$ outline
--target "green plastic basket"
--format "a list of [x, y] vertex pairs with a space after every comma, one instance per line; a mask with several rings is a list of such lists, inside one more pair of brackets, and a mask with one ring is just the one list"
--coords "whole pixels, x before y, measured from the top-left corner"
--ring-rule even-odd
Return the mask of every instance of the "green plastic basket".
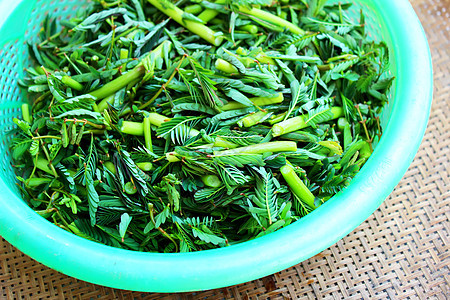
[[271, 274], [294, 265], [329, 247], [361, 224], [387, 198], [406, 171], [419, 147], [427, 124], [432, 96], [432, 74], [430, 53], [424, 32], [416, 15], [407, 0], [354, 0], [353, 16], [358, 17], [361, 6], [368, 15], [368, 28], [373, 38], [386, 40], [391, 50], [391, 71], [396, 77], [390, 97], [390, 103], [383, 112], [382, 121], [384, 133], [373, 154], [349, 187], [305, 217], [287, 227], [263, 237], [237, 245], [224, 248], [193, 253], [173, 254], [143, 253], [113, 248], [80, 238], [57, 227], [39, 216], [22, 200], [17, 187], [8, 152], [8, 138], [4, 133], [13, 127], [12, 118], [20, 116], [19, 108], [26, 94], [18, 88], [17, 80], [24, 74], [24, 68], [31, 65], [26, 43], [34, 39], [46, 14], [51, 13], [54, 17], [65, 18], [87, 2], [82, 0], [0, 0], [0, 149], [3, 154], [0, 158], [0, 234], [17, 248], [38, 261], [62, 273], [90, 282], [106, 286], [130, 290], [158, 292], [182, 292], [218, 288], [245, 282]]

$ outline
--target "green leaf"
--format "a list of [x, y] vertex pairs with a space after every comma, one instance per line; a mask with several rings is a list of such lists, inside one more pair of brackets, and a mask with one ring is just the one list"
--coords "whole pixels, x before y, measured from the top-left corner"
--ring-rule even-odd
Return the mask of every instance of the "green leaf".
[[296, 107], [298, 103], [306, 102], [309, 100], [307, 92], [307, 89], [303, 82], [301, 85], [298, 80], [293, 80], [290, 85], [291, 89], [291, 101], [289, 105], [289, 108], [284, 119], [284, 120], [288, 119]]
[[[201, 229], [194, 227], [193, 226], [192, 231], [194, 236], [207, 243], [210, 243], [216, 245], [223, 244], [225, 243], [225, 239], [218, 236], [212, 233], [206, 232], [201, 230]], [[204, 228], [203, 228], [204, 230], [206, 229]]]
[[231, 165], [240, 168], [244, 167], [244, 165], [248, 165], [250, 164], [256, 166], [263, 166], [265, 165], [262, 154], [232, 154], [228, 155], [217, 155], [213, 156], [214, 160], [214, 161], [225, 164]]
[[13, 121], [26, 135], [31, 136], [31, 132], [30, 129], [31, 127], [29, 123], [25, 121], [14, 118]]
[[276, 220], [278, 213], [278, 198], [276, 192], [276, 180], [273, 175], [269, 168], [268, 172], [265, 168], [259, 167], [261, 168], [253, 168], [254, 172], [255, 170], [256, 179], [255, 196], [250, 198], [254, 204], [259, 207], [264, 209], [264, 215], [268, 219], [270, 224]]
[[39, 150], [39, 140], [33, 140], [30, 146], [29, 151], [32, 156], [36, 156], [38, 154]]
[[101, 118], [101, 114], [97, 112], [90, 111], [85, 109], [75, 109], [77, 110], [73, 110], [66, 112], [54, 117], [56, 119], [66, 118], [68, 117], [72, 118], [76, 116], [87, 116], [93, 118], [97, 120]]
[[203, 20], [192, 14], [191, 13], [183, 12], [181, 16], [184, 23], [185, 23], [184, 20], [187, 20], [195, 22], [202, 24], [206, 24], [205, 23]]
[[305, 123], [306, 123], [313, 127], [316, 127], [316, 124], [326, 121], [332, 118], [333, 115], [330, 108], [327, 106], [321, 106], [311, 110], [308, 113], [308, 117]]
[[249, 107], [254, 106], [253, 102], [251, 102], [249, 98], [244, 95], [237, 90], [235, 89], [229, 89], [226, 93], [226, 95], [235, 101], [240, 103], [244, 105]]
[[249, 181], [248, 180], [248, 179], [243, 172], [236, 167], [232, 165], [218, 164], [214, 165], [220, 177], [230, 193], [233, 190], [235, 186], [241, 185]]
[[156, 215], [155, 220], [155, 228], [161, 227], [159, 226], [163, 224], [164, 224], [169, 216], [170, 216], [170, 205], [168, 205], [164, 207], [164, 208], [160, 213]]
[[240, 146], [245, 146], [257, 144], [262, 142], [263, 138], [261, 135], [256, 134], [252, 132], [244, 132], [232, 130], [228, 130], [218, 133], [217, 137], [229, 142], [236, 144]]
[[348, 98], [344, 95], [341, 92], [340, 97], [341, 95], [342, 105], [344, 112], [345, 118], [349, 121], [356, 121], [356, 110], [352, 100]]
[[122, 213], [121, 220], [119, 226], [119, 232], [121, 239], [122, 237], [122, 242], [124, 242], [125, 235], [129, 225], [132, 219], [133, 218], [129, 216], [128, 213], [124, 213], [123, 215]]
[[111, 16], [118, 15], [123, 15], [128, 13], [128, 11], [124, 8], [113, 8], [96, 13], [92, 14], [75, 27], [71, 29], [74, 31], [84, 31], [95, 28], [97, 23], [99, 23], [103, 21]]
[[185, 143], [188, 138], [190, 137], [190, 133], [192, 129], [203, 117], [188, 117], [178, 116], [180, 117], [175, 117], [170, 120], [166, 122], [163, 122], [156, 132], [157, 136], [165, 138], [169, 136], [172, 141], [175, 144], [181, 145]]

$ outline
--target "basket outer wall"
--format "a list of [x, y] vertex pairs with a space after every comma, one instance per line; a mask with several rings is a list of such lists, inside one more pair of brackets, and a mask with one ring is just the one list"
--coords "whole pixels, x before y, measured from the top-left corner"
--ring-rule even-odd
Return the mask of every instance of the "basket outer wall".
[[[86, 281], [111, 287], [130, 290], [160, 292], [181, 292], [217, 288], [237, 284], [268, 275], [289, 267], [314, 255], [332, 245], [359, 225], [372, 213], [391, 192], [404, 174], [418, 149], [426, 127], [431, 103], [432, 83], [431, 59], [427, 42], [422, 28], [410, 4], [405, 0], [374, 0], [368, 5], [375, 9], [390, 38], [393, 55], [393, 72], [398, 77], [393, 87], [395, 91], [390, 119], [381, 140], [372, 156], [347, 189], [334, 197], [311, 214], [284, 229], [258, 239], [227, 248], [184, 254], [162, 254], [142, 253], [112, 248], [79, 238], [57, 227], [40, 217], [20, 199], [4, 180], [0, 178], [0, 208], [0, 234], [21, 251], [52, 268], [66, 274]], [[21, 36], [25, 30], [24, 26], [31, 9], [30, 1], [22, 1], [15, 10], [9, 0], [0, 0], [0, 8], [4, 9], [0, 18], [0, 46]], [[9, 10], [14, 12], [6, 19]]]

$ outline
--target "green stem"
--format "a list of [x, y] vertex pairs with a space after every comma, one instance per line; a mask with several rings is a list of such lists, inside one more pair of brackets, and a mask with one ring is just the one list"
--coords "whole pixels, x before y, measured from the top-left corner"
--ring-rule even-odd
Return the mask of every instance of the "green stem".
[[250, 127], [255, 125], [259, 123], [263, 118], [269, 114], [268, 112], [258, 111], [258, 112], [251, 114], [245, 117], [240, 121], [244, 127]]
[[189, 20], [183, 18], [184, 11], [180, 9], [168, 1], [160, 0], [146, 0], [154, 6], [159, 10], [190, 31], [195, 34], [196, 34], [205, 40], [213, 45], [218, 46], [223, 42], [223, 36], [216, 33], [206, 26], [200, 23]]
[[219, 147], [228, 148], [230, 149], [237, 148], [239, 145], [236, 144], [228, 141], [220, 137], [216, 137], [215, 141], [214, 142], [214, 147]]
[[275, 142], [270, 142], [241, 147], [233, 149], [215, 152], [215, 155], [225, 155], [248, 154], [262, 154], [270, 152], [293, 152], [297, 151], [297, 146], [296, 142], [288, 141], [277, 141]]
[[98, 100], [103, 99], [115, 93], [125, 87], [131, 82], [140, 78], [144, 75], [145, 71], [145, 67], [142, 65], [140, 65], [123, 75], [104, 85], [100, 88], [90, 93], [90, 95], [94, 97]]
[[175, 152], [169, 152], [167, 153], [166, 154], [166, 158], [168, 161], [168, 162], [172, 163], [182, 161], [176, 156]]
[[234, 66], [228, 62], [220, 58], [216, 60], [215, 65], [216, 69], [222, 72], [229, 74], [235, 74], [239, 73], [238, 69]]
[[154, 96], [148, 101], [140, 106], [139, 109], [143, 109], [147, 107], [154, 102], [161, 93], [165, 90], [166, 86], [170, 84], [171, 81], [174, 77], [178, 71], [182, 64], [186, 56], [185, 54], [180, 60], [177, 67], [175, 69], [171, 75], [168, 79], [166, 83], [164, 83]]
[[[160, 227], [157, 227], [158, 230], [174, 244], [175, 248], [175, 252], [178, 252], [178, 245], [172, 237]], [[149, 202], [148, 207], [150, 214], [150, 216], [151, 220], [155, 227], [156, 227], [156, 223], [154, 218], [153, 205], [154, 204], [150, 203]]]
[[157, 126], [157, 127], [161, 126], [161, 124], [170, 120], [171, 119], [163, 115], [156, 113], [149, 113], [148, 115], [150, 123], [153, 125]]
[[288, 21], [287, 21], [268, 12], [255, 8], [250, 8], [243, 6], [239, 6], [239, 11], [242, 13], [250, 15], [278, 26], [288, 29], [293, 33], [295, 34], [304, 35], [305, 31], [293, 24]]
[[203, 7], [201, 5], [197, 4], [193, 4], [193, 5], [186, 6], [184, 9], [186, 13], [194, 14], [195, 15], [200, 13], [201, 11], [202, 13]]
[[361, 158], [365, 159], [369, 158], [372, 153], [372, 151], [369, 143], [366, 142], [361, 146], [359, 154], [359, 158]]
[[[291, 118], [277, 124], [273, 125], [272, 129], [272, 133], [274, 137], [278, 136], [304, 128], [310, 126], [308, 116], [309, 115], [305, 114], [303, 115]], [[331, 107], [332, 116], [322, 121], [323, 122], [329, 121], [340, 117], [344, 115], [343, 109], [340, 107]]]
[[149, 151], [153, 152], [152, 142], [151, 131], [151, 126], [150, 117], [148, 116], [144, 116], [143, 124], [144, 136], [145, 142], [145, 146]]
[[61, 82], [67, 86], [76, 90], [79, 91], [83, 90], [84, 86], [77, 81], [68, 76], [64, 76], [61, 78]]
[[286, 115], [286, 111], [285, 113], [282, 113], [277, 115], [270, 118], [269, 123], [272, 125], [283, 121]]
[[30, 114], [29, 109], [29, 105], [27, 103], [23, 103], [21, 107], [23, 120], [31, 124], [32, 122], [32, 116]]
[[143, 171], [147, 172], [151, 170], [152, 170], [153, 164], [150, 162], [139, 162], [141, 163], [136, 163], [137, 167]]
[[297, 175], [294, 170], [290, 165], [286, 165], [282, 167], [281, 166], [280, 171], [283, 177], [286, 181], [290, 188], [293, 193], [297, 196], [310, 207], [313, 209], [317, 208], [314, 203], [315, 197], [302, 181]]
[[133, 69], [126, 73], [104, 85], [100, 88], [94, 91], [89, 93], [92, 96], [99, 100], [103, 99], [115, 93], [125, 87], [132, 82], [141, 79], [145, 75], [146, 69], [144, 63], [146, 59], [161, 57], [163, 48], [165, 44], [169, 43], [171, 45], [171, 41], [165, 41], [157, 47], [144, 59]]
[[54, 136], [48, 135], [46, 136], [40, 136], [31, 138], [34, 140], [45, 139], [56, 139], [61, 140], [61, 137], [57, 136]]
[[[250, 98], [250, 101], [257, 107], [269, 105], [276, 104], [283, 102], [284, 98], [282, 93], [277, 93], [279, 94], [275, 97], [270, 98], [266, 97], [258, 97]], [[246, 108], [247, 106], [235, 101], [229, 101], [226, 105], [222, 106], [221, 109], [223, 111], [235, 110], [237, 109]]]
[[[144, 123], [128, 121], [122, 121], [122, 128], [121, 126], [120, 130], [122, 133], [134, 135], [139, 136], [144, 136]], [[161, 124], [170, 120], [171, 119], [167, 117], [156, 113], [147, 113], [146, 117], [148, 117], [150, 124], [158, 127], [162, 125]], [[189, 136], [195, 136], [199, 134], [199, 131], [195, 129], [191, 129], [189, 134], [191, 135]]]
[[133, 135], [138, 136], [144, 136], [144, 128], [143, 123], [127, 121], [123, 121], [122, 124], [121, 128], [120, 126], [120, 131], [125, 134]]
[[[218, 10], [210, 9], [205, 9], [203, 12], [198, 15], [198, 18], [207, 23], [216, 17], [219, 13], [219, 11]], [[226, 2], [226, 0], [218, 0], [214, 2], [217, 4], [225, 4]]]
[[202, 181], [206, 186], [216, 188], [221, 186], [222, 185], [222, 181], [215, 175], [204, 175], [206, 176], [202, 176], [201, 179]]
[[254, 34], [258, 33], [258, 27], [256, 25], [252, 25], [248, 24], [250, 25], [245, 25], [240, 27], [241, 30], [248, 32], [252, 34]]
[[98, 104], [98, 108], [99, 112], [103, 112], [104, 110], [108, 108], [108, 103], [111, 104], [115, 103], [114, 102], [115, 94], [113, 94], [106, 97], [99, 103]]

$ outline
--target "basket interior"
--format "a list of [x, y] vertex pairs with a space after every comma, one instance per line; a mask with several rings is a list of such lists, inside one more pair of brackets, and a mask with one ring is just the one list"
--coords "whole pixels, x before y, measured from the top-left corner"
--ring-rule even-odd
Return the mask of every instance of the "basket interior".
[[[33, 65], [28, 48], [28, 43], [33, 43], [44, 19], [49, 14], [56, 19], [69, 18], [81, 7], [88, 5], [89, 1], [83, 0], [24, 0], [15, 10], [12, 17], [7, 20], [0, 29], [0, 154], [0, 177], [13, 192], [20, 197], [8, 149], [11, 135], [6, 134], [14, 127], [13, 118], [21, 118], [20, 105], [27, 100], [26, 92], [18, 86], [17, 80], [25, 75], [24, 69]], [[367, 25], [366, 29], [372, 39], [377, 40], [384, 39], [390, 46], [390, 39], [387, 31], [383, 29], [382, 23], [372, 5], [372, 1], [367, 0], [363, 1], [355, 1], [348, 13], [348, 17], [355, 21], [359, 20], [360, 10], [363, 9]], [[381, 118], [381, 124], [384, 129], [387, 125], [392, 106], [392, 101], [384, 108]], [[6, 29], [14, 26], [16, 34], [9, 34]], [[393, 95], [394, 87], [387, 98], [394, 99]], [[16, 15], [21, 15], [21, 20], [17, 20]], [[330, 2], [340, 2], [336, 0]], [[391, 70], [395, 69], [391, 65]]]

